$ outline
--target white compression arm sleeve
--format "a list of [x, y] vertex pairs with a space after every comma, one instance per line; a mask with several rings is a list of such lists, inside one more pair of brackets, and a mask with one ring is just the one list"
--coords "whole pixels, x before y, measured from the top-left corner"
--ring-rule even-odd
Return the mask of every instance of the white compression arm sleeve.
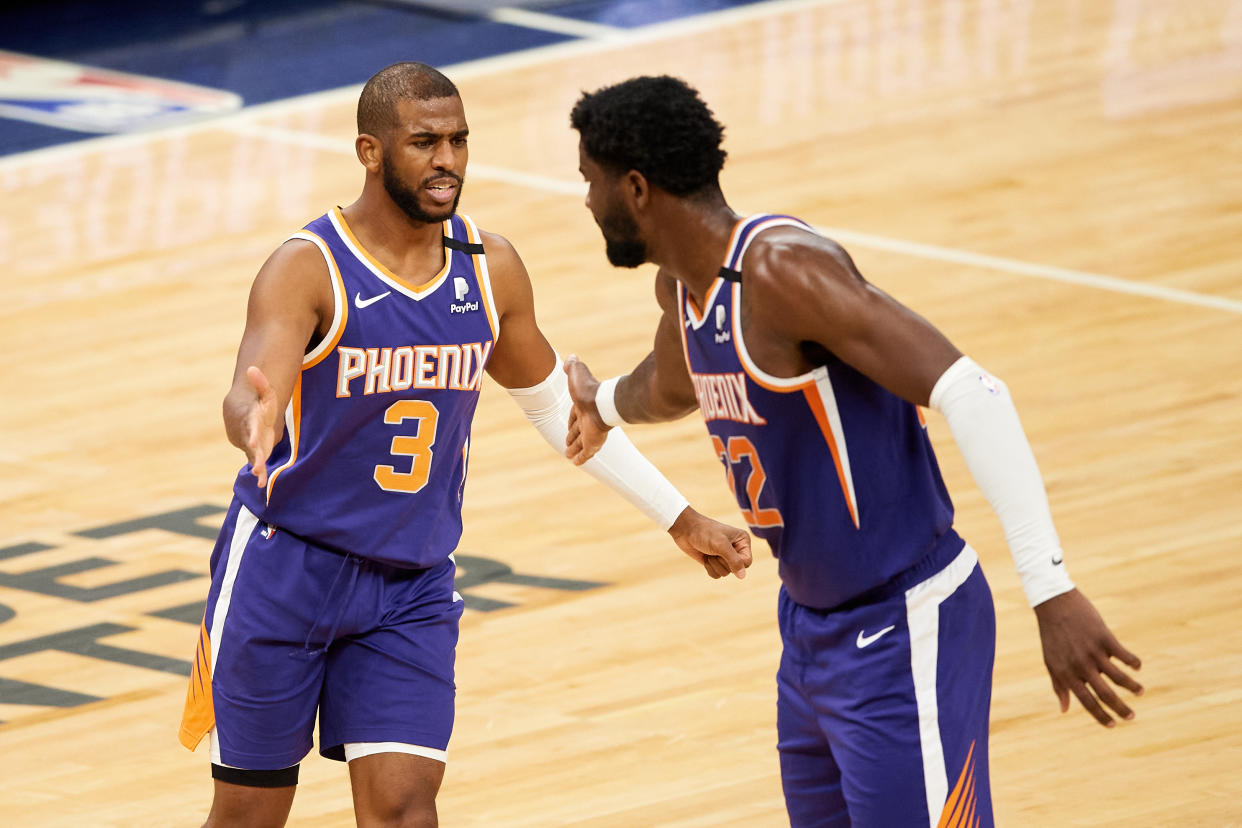
[[[617, 492], [666, 531], [690, 503], [638, 450], [618, 427], [609, 431], [605, 444], [582, 468]], [[535, 387], [508, 390], [530, 421], [554, 450], [563, 455], [572, 403], [560, 355], [551, 374]]]
[[1062, 553], [1040, 473], [1007, 387], [964, 355], [945, 371], [932, 390], [929, 406], [943, 415], [978, 486], [1000, 519], [1029, 603], [1032, 607], [1074, 588], [1062, 561]]

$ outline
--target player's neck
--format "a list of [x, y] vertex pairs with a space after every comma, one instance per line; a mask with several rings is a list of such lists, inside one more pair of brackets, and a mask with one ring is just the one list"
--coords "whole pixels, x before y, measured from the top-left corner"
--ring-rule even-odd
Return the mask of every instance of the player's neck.
[[352, 204], [342, 209], [345, 220], [360, 245], [396, 275], [419, 284], [443, 268], [443, 227], [441, 222], [430, 223], [413, 220], [390, 199], [364, 190], [362, 196]]
[[719, 274], [736, 223], [740, 217], [721, 198], [704, 203], [670, 198], [660, 219], [660, 231], [651, 247], [651, 259], [665, 271], [675, 276], [701, 305], [707, 293]]

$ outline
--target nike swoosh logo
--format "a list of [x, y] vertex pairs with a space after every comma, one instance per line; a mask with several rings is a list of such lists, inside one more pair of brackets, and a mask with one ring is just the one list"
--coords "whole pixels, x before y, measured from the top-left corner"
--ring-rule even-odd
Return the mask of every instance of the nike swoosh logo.
[[357, 309], [362, 309], [386, 297], [391, 294], [391, 291], [387, 291], [383, 293], [365, 300], [361, 298], [360, 292], [355, 295], [354, 303]]
[[1055, 556], [1051, 558], [1051, 562], [1053, 566], [1059, 566], [1063, 564], [1063, 557], [1055, 557]]
[[888, 633], [895, 629], [895, 625], [891, 625], [869, 636], [865, 635], [864, 631], [860, 630], [856, 642], [857, 648], [861, 649], [867, 647]]

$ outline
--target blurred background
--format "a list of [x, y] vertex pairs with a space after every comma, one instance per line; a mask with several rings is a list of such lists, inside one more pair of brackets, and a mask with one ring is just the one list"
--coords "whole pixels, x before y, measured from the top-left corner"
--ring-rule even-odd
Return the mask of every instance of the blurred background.
[[[569, 109], [582, 92], [638, 74], [673, 73], [695, 84], [726, 126], [725, 191], [737, 212], [791, 212], [844, 244], [867, 278], [926, 317], [1010, 386], [1043, 471], [1071, 575], [1145, 664], [1136, 720], [1106, 732], [1076, 708], [1061, 716], [1042, 665], [1037, 634], [998, 526], [938, 416], [928, 422], [965, 537], [977, 548], [997, 599], [998, 632], [990, 771], [998, 825], [1242, 825], [1242, 427], [1242, 2], [1238, 0], [623, 0], [616, 2], [7, 2], [0, 11], [0, 753], [0, 824], [8, 826], [198, 826], [211, 800], [207, 757], [175, 742], [207, 582], [207, 559], [242, 456], [225, 441], [220, 419], [254, 272], [289, 233], [361, 191], [353, 114], [361, 84], [384, 65], [413, 58], [439, 66], [460, 86], [472, 134], [462, 211], [513, 242], [532, 274], [541, 326], [562, 354], [580, 353], [601, 377], [626, 371], [647, 353], [658, 315], [650, 270], [613, 271], [583, 200]], [[747, 581], [711, 582], [632, 509], [552, 453], [502, 392], [486, 387], [475, 424], [458, 582], [467, 604], [458, 656], [458, 718], [439, 809], [443, 826], [777, 826], [786, 825], [775, 750], [776, 566], [761, 543]], [[703, 512], [740, 524], [700, 419], [628, 431]], [[346, 769], [313, 754], [306, 759], [290, 825], [352, 825]]]

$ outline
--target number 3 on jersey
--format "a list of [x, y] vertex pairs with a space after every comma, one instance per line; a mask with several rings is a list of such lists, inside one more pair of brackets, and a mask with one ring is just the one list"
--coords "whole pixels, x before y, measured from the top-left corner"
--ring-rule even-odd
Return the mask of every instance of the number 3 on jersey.
[[381, 489], [391, 492], [415, 493], [421, 490], [428, 481], [433, 455], [432, 448], [436, 439], [439, 411], [430, 401], [414, 399], [397, 401], [385, 411], [384, 422], [389, 425], [400, 425], [407, 420], [417, 420], [417, 430], [414, 436], [399, 435], [392, 438], [391, 454], [412, 457], [410, 472], [399, 472], [391, 465], [376, 465], [374, 472], [374, 479]]
[[[711, 435], [712, 442], [718, 456], [724, 461], [728, 486], [737, 494], [743, 517], [750, 526], [758, 528], [777, 526], [783, 526], [783, 517], [777, 508], [759, 508], [759, 501], [766, 477], [758, 452], [749, 438], [737, 435], [729, 437], [727, 451], [724, 443], [718, 435]], [[741, 461], [743, 457], [748, 457], [750, 462], [750, 472], [745, 483], [746, 496], [751, 508], [746, 508], [736, 487], [733, 466]]]

